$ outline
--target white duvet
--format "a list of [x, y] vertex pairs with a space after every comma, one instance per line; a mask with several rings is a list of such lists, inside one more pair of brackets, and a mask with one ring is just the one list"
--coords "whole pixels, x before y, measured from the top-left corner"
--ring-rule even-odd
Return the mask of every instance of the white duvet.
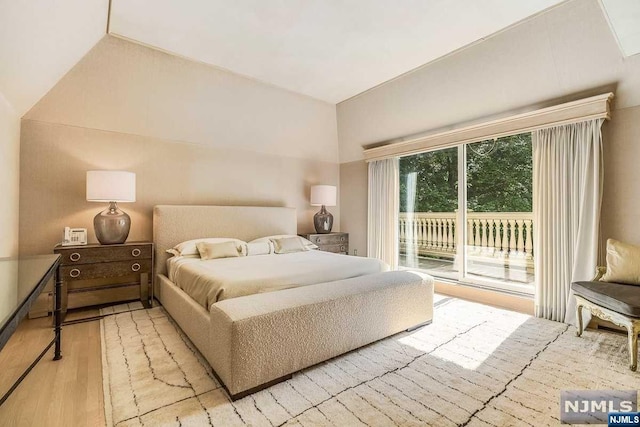
[[338, 280], [386, 271], [389, 267], [378, 259], [349, 256], [313, 250], [288, 254], [277, 254], [203, 260], [193, 257], [173, 257], [168, 260], [169, 279], [182, 289], [197, 302], [207, 309], [215, 302], [236, 297]]

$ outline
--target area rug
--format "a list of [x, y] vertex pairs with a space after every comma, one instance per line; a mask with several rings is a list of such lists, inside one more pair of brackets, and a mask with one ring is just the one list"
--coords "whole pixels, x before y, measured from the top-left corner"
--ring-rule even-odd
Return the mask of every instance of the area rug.
[[107, 306], [99, 309], [99, 316], [104, 316], [126, 312], [131, 311], [144, 309], [143, 304], [139, 301], [134, 301], [132, 302], [124, 303], [115, 305]]
[[559, 425], [559, 399], [561, 390], [598, 389], [640, 389], [640, 374], [629, 371], [625, 336], [604, 331], [588, 331], [578, 338], [574, 327], [521, 314], [460, 300], [443, 298], [437, 301], [433, 323], [418, 330], [399, 334], [294, 374], [293, 378], [232, 403], [211, 373], [208, 364], [161, 307], [113, 315], [101, 319], [105, 408], [108, 425], [123, 426], [321, 426], [326, 425], [349, 426], [454, 426]]

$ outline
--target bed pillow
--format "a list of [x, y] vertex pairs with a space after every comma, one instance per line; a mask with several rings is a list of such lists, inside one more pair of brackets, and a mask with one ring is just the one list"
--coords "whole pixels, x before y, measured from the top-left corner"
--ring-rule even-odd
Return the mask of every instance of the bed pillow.
[[200, 242], [211, 243], [222, 243], [231, 241], [236, 243], [237, 246], [243, 248], [247, 242], [237, 239], [231, 238], [202, 238], [198, 239], [194, 239], [183, 242], [178, 244], [171, 249], [167, 250], [167, 252], [179, 256], [200, 255], [196, 245]]
[[274, 252], [277, 254], [285, 254], [290, 253], [301, 252], [309, 250], [305, 248], [301, 239], [296, 236], [292, 237], [287, 237], [272, 239], [274, 246]]
[[640, 247], [622, 242], [612, 239], [607, 240], [606, 256], [607, 270], [602, 279], [602, 281], [635, 285], [640, 285]]
[[318, 246], [313, 243], [307, 239], [296, 235], [271, 235], [273, 236], [268, 236], [261, 238], [253, 240], [248, 243], [268, 242], [272, 242], [276, 239], [289, 238], [296, 238], [300, 240], [303, 247], [307, 250], [318, 249]]
[[202, 260], [235, 257], [241, 256], [242, 252], [242, 247], [237, 245], [235, 241], [229, 241], [225, 242], [216, 243], [204, 242], [198, 242], [196, 246]]
[[269, 241], [265, 242], [246, 243], [246, 255], [248, 256], [263, 255], [267, 255], [273, 253], [273, 244]]

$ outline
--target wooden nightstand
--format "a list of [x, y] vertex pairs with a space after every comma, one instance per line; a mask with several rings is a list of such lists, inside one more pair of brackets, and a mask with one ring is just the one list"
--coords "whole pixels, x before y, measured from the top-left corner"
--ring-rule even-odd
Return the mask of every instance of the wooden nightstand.
[[135, 300], [140, 299], [145, 307], [150, 307], [153, 296], [152, 280], [153, 276], [153, 242], [131, 242], [122, 244], [106, 245], [93, 244], [78, 246], [55, 246], [54, 252], [61, 255], [61, 261], [59, 271], [59, 276], [62, 283], [62, 308], [64, 313], [68, 309]]
[[349, 250], [349, 237], [348, 233], [336, 232], [325, 234], [310, 233], [306, 234], [299, 234], [299, 236], [306, 238], [318, 246], [320, 251], [348, 254]]

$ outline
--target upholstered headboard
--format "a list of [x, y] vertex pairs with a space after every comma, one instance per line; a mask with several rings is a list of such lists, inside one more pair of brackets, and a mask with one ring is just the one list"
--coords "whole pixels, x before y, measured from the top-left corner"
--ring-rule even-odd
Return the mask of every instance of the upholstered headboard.
[[191, 239], [211, 237], [230, 237], [248, 241], [261, 237], [278, 234], [296, 234], [297, 230], [296, 210], [294, 208], [276, 207], [211, 206], [163, 205], [154, 206], [153, 217], [153, 238], [155, 245], [155, 274], [166, 274], [166, 261], [170, 255], [164, 252], [179, 243]]

